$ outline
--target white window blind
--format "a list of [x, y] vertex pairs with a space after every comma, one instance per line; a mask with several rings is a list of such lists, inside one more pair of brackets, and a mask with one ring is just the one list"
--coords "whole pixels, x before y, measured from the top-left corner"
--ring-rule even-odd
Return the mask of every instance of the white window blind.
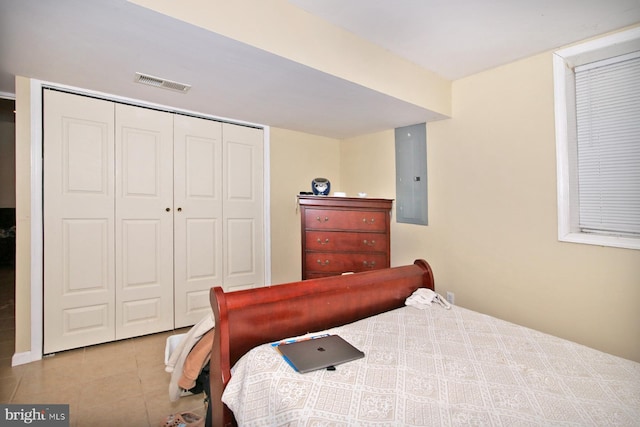
[[598, 233], [623, 236], [640, 236], [640, 51], [626, 55], [576, 67], [575, 72], [576, 96], [578, 185], [579, 203], [579, 227], [583, 232]]

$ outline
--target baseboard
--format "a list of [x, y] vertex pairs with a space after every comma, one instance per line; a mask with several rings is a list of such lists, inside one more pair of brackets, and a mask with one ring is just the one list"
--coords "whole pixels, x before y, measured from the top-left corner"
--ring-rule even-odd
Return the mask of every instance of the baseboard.
[[28, 352], [15, 353], [12, 357], [12, 367], [15, 366], [26, 364], [41, 359], [41, 357], [38, 357], [34, 359], [31, 351], [26, 351]]

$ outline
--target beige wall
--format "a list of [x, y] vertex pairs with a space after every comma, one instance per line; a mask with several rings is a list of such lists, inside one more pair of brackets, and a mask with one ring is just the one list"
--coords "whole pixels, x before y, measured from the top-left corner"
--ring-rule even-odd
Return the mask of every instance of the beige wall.
[[389, 144], [394, 138], [394, 130], [381, 132], [349, 139], [342, 141], [340, 149], [341, 157], [343, 186], [342, 191], [346, 192], [348, 196], [355, 197], [360, 192], [367, 192], [367, 197], [380, 198], [394, 198], [395, 192], [395, 151], [393, 143]]
[[30, 243], [31, 235], [31, 153], [30, 82], [28, 78], [16, 77], [16, 92], [16, 197], [16, 251], [15, 280], [16, 284], [15, 301], [15, 347], [16, 353], [28, 352], [31, 348], [31, 302], [30, 298], [31, 264], [30, 259], [31, 247]]
[[271, 229], [272, 283], [276, 284], [301, 280], [301, 240], [300, 219], [296, 196], [301, 191], [311, 191], [311, 180], [316, 177], [325, 177], [331, 181], [331, 191], [341, 191], [340, 158], [340, 145], [338, 140], [281, 129], [271, 128], [270, 146], [271, 168]]
[[454, 120], [430, 126], [432, 162], [439, 165], [432, 173], [433, 185], [444, 185], [434, 203], [443, 203], [445, 221], [441, 236], [449, 246], [444, 267], [443, 285], [455, 291], [460, 304], [636, 360], [640, 361], [640, 251], [558, 242], [557, 237], [557, 206], [552, 54], [546, 53], [455, 82], [453, 86]]
[[[417, 258], [425, 258], [433, 266], [438, 291], [455, 291], [457, 304], [635, 360], [640, 362], [640, 251], [564, 243], [557, 241], [556, 174], [552, 64], [552, 54], [546, 53], [457, 81], [453, 85], [453, 119], [427, 125], [429, 208], [429, 227], [393, 223], [392, 234], [392, 265], [406, 264]], [[354, 182], [393, 180], [393, 131], [343, 141], [343, 182], [347, 189]], [[376, 149], [389, 155], [389, 163], [379, 162], [380, 155], [372, 153], [365, 139], [373, 142]], [[385, 196], [394, 197], [386, 182], [380, 184]], [[373, 156], [377, 168], [369, 167], [369, 156]]]

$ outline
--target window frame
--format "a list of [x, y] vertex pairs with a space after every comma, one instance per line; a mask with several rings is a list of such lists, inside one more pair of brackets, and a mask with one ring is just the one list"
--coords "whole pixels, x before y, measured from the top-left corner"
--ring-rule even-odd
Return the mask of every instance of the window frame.
[[577, 182], [577, 139], [575, 127], [576, 118], [575, 107], [575, 77], [574, 70], [576, 66], [640, 50], [640, 26], [631, 29], [559, 50], [553, 53], [553, 68], [555, 115], [557, 175], [558, 219], [558, 241], [632, 249], [640, 249], [640, 237], [631, 237], [588, 233], [581, 231], [578, 225], [578, 195], [572, 183]]

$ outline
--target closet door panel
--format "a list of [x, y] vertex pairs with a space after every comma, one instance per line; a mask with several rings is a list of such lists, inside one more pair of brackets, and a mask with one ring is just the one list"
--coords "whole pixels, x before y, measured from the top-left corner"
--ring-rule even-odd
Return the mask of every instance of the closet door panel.
[[227, 277], [231, 278], [244, 276], [253, 276], [256, 271], [256, 261], [254, 257], [255, 249], [258, 244], [256, 233], [256, 220], [249, 218], [231, 218], [226, 222], [227, 226], [227, 238], [229, 243], [227, 246]]
[[264, 183], [263, 148], [263, 130], [231, 124], [223, 124], [224, 180], [224, 217], [223, 240], [225, 244], [223, 253], [224, 271], [224, 290], [234, 290], [264, 286], [264, 266], [263, 187]]
[[114, 308], [115, 296], [114, 273], [114, 166], [113, 103], [45, 89], [44, 96], [43, 148], [44, 230], [44, 354], [110, 341], [115, 338]]
[[220, 122], [179, 115], [175, 115], [174, 120], [174, 194], [175, 213], [174, 218], [175, 254], [175, 327], [182, 327], [192, 325], [210, 313], [209, 296], [209, 288], [222, 284], [222, 126]]
[[116, 338], [120, 339], [173, 329], [173, 119], [170, 113], [118, 104], [116, 108], [116, 196], [115, 200], [116, 214]]

